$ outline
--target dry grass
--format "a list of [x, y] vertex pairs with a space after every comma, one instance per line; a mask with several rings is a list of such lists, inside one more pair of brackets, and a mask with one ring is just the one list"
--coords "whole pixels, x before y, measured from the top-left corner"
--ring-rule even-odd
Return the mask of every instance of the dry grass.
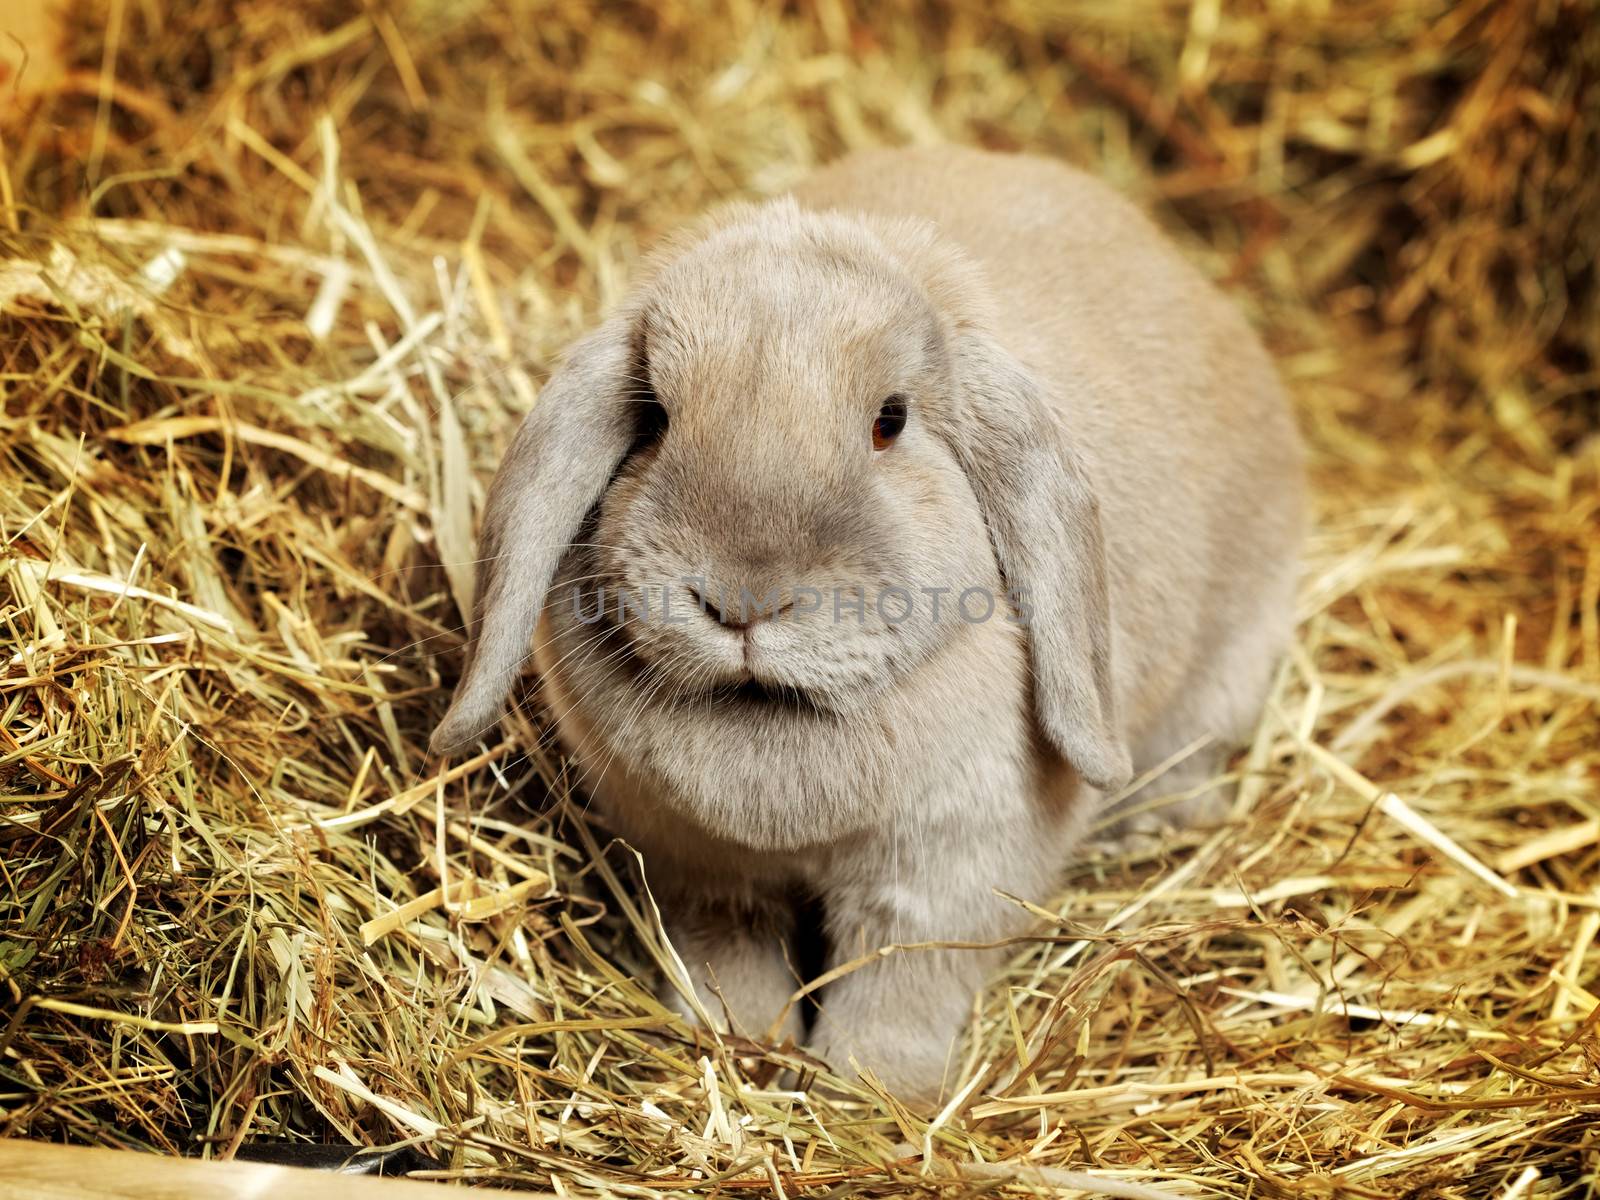
[[[105, 3], [76, 12], [63, 80], [5, 126], [0, 172], [0, 624], [0, 992], [0, 1134], [224, 1156], [260, 1138], [425, 1146], [449, 1177], [501, 1179], [575, 1195], [741, 1192], [780, 1196], [1070, 1190], [1092, 1171], [1109, 1194], [1282, 1197], [1581, 1197], [1600, 1185], [1600, 288], [1600, 20], [1580, 2], [1135, 3], [1005, 7], [643, 3], [596, 14], [559, 0]], [[582, 819], [526, 719], [458, 766], [427, 761], [422, 746], [457, 667], [472, 504], [553, 351], [620, 292], [641, 243], [716, 198], [773, 192], [849, 146], [943, 137], [1051, 153], [1094, 166], [1149, 202], [1256, 316], [1279, 354], [1313, 447], [1320, 506], [1305, 582], [1302, 637], [1247, 757], [1235, 820], [1148, 854], [1085, 860], [975, 1014], [960, 1095], [932, 1121], [861, 1085], [814, 1077], [803, 1095], [773, 1089], [785, 1052], [696, 1038], [649, 991], [659, 942], [631, 854]]]

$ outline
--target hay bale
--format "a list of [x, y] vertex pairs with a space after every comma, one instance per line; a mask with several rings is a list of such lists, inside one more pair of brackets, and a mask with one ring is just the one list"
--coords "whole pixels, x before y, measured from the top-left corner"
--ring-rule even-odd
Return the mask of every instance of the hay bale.
[[[1087, 1184], [1149, 1195], [1576, 1196], [1599, 1175], [1600, 579], [1595, 252], [1600, 249], [1600, 25], [1581, 3], [1043, 6], [818, 6], [814, 12], [655, 0], [600, 15], [556, 2], [81, 3], [72, 14], [65, 76], [0, 126], [0, 620], [7, 632], [0, 733], [0, 1135], [225, 1156], [257, 1138], [428, 1146], [449, 1178], [511, 1180], [579, 1193], [1065, 1190]], [[472, 506], [554, 351], [620, 292], [641, 243], [716, 198], [775, 190], [855, 145], [943, 138], [1052, 153], [1090, 165], [1148, 201], [1258, 318], [1280, 356], [1311, 442], [1320, 497], [1297, 646], [1246, 756], [1234, 820], [1139, 853], [1086, 858], [975, 1014], [958, 1100], [931, 1121], [866, 1085], [819, 1075], [795, 1049], [696, 1036], [649, 990], [661, 939], [632, 857], [584, 814], [526, 708], [468, 761], [431, 763], [422, 748], [458, 664]], [[778, 1086], [784, 1067], [803, 1070], [804, 1094]]]

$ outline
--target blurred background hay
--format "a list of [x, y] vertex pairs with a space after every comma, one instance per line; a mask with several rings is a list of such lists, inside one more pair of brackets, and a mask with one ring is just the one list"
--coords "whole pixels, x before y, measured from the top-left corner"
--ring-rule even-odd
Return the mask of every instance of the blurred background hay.
[[[1067, 1192], [1089, 1171], [1110, 1194], [1342, 1197], [1583, 1196], [1600, 1186], [1600, 211], [1600, 19], [1577, 0], [1077, 4], [644, 2], [596, 8], [560, 0], [103, 0], [66, 6], [56, 38], [17, 25], [0, 109], [0, 1013], [0, 1134], [218, 1156], [266, 1139], [421, 1147], [447, 1178], [504, 1180], [572, 1195]], [[475, 507], [488, 474], [559, 346], [618, 295], [642, 246], [684, 216], [726, 197], [772, 194], [851, 147], [945, 139], [1052, 154], [1090, 167], [1140, 198], [1247, 308], [1279, 357], [1313, 450], [1319, 510], [1304, 577], [1302, 638], [1246, 755], [1234, 819], [1152, 849], [1089, 853], [974, 1012], [956, 1095], [933, 1119], [866, 1085], [814, 1073], [795, 1049], [694, 1035], [650, 993], [660, 941], [635, 858], [584, 815], [527, 714], [458, 764], [429, 761], [422, 747], [458, 668]]]

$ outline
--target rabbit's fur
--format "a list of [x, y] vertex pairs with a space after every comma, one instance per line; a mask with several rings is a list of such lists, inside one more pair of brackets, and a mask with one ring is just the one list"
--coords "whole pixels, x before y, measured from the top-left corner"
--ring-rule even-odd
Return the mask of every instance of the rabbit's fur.
[[[1244, 321], [1131, 204], [1088, 176], [1046, 160], [941, 147], [848, 157], [774, 203], [735, 207], [662, 249], [622, 308], [572, 350], [517, 434], [485, 506], [474, 646], [451, 708], [432, 739], [440, 752], [466, 746], [494, 722], [534, 643], [545, 693], [584, 787], [637, 848], [703, 1012], [752, 1034], [794, 1034], [840, 1069], [855, 1061], [909, 1096], [936, 1094], [979, 985], [1001, 951], [947, 943], [991, 943], [1026, 930], [1028, 915], [1010, 896], [1043, 900], [1103, 797], [1199, 738], [1214, 740], [1155, 790], [1175, 793], [1207, 780], [1256, 720], [1275, 660], [1289, 640], [1303, 491], [1300, 441], [1270, 361]], [[889, 945], [904, 946], [826, 984], [810, 1031], [793, 1004], [796, 896], [820, 899], [830, 969]], [[910, 619], [795, 603], [798, 589], [950, 588], [941, 596], [914, 590]], [[670, 599], [675, 621], [581, 607], [599, 588]], [[907, 398], [906, 428], [886, 450], [873, 449], [872, 422], [891, 395]], [[990, 620], [952, 620], [950, 605], [968, 587], [1003, 599]], [[743, 588], [772, 606], [745, 629], [730, 602]]]

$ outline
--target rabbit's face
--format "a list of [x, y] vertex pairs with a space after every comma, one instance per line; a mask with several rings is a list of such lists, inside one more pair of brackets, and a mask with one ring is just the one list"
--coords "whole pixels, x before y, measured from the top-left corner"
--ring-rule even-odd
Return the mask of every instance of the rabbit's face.
[[[786, 717], [788, 730], [836, 725], [810, 716], [852, 713], [870, 725], [875, 700], [946, 662], [953, 696], [983, 657], [961, 651], [1026, 643], [1034, 712], [1044, 734], [1094, 786], [1112, 790], [1128, 777], [1128, 753], [1115, 728], [1103, 546], [1093, 487], [1053, 419], [1037, 379], [993, 334], [994, 307], [975, 268], [928, 225], [802, 211], [792, 200], [745, 208], [742, 217], [671, 249], [620, 311], [573, 347], [514, 437], [484, 505], [473, 641], [461, 683], [430, 744], [438, 751], [462, 749], [492, 724], [522, 670], [542, 618], [560, 653], [546, 672], [567, 677], [575, 706], [605, 705], [614, 738], [652, 710], [749, 704]], [[981, 636], [975, 625], [1007, 624], [1000, 639]]]
[[855, 241], [838, 247], [812, 222], [776, 239], [772, 227], [727, 229], [660, 270], [642, 300], [634, 325], [635, 440], [578, 543], [578, 588], [557, 588], [550, 607], [555, 618], [606, 626], [668, 697], [715, 693], [730, 701], [850, 711], [979, 621], [1010, 619], [979, 508], [968, 480], [933, 423], [951, 388], [945, 330], [925, 294], [888, 259]]

